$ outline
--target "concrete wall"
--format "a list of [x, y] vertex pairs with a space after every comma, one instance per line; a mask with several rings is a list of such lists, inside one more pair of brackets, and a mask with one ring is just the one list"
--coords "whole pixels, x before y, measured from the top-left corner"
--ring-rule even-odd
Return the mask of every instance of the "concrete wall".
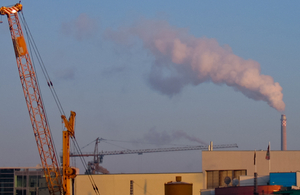
[[[247, 175], [254, 175], [255, 166], [254, 165], [254, 151], [202, 151], [202, 160], [203, 182], [203, 188], [206, 189], [206, 170], [232, 170], [247, 169]], [[270, 160], [265, 160], [266, 151], [256, 151], [256, 167], [258, 175], [269, 175], [269, 168], [271, 172], [295, 172], [300, 171], [300, 151], [270, 151]]]
[[[193, 195], [200, 195], [200, 189], [202, 189], [203, 183], [203, 177], [202, 173], [167, 173], [163, 174], [119, 174], [97, 175], [92, 175], [92, 176], [98, 187], [99, 191], [101, 195], [130, 195], [130, 180], [134, 181], [133, 187], [134, 189], [134, 195], [164, 195], [164, 184], [170, 181], [175, 181], [177, 175], [182, 177], [182, 182], [193, 183]], [[93, 190], [87, 175], [78, 175], [75, 179], [75, 195], [91, 195], [95, 194]]]

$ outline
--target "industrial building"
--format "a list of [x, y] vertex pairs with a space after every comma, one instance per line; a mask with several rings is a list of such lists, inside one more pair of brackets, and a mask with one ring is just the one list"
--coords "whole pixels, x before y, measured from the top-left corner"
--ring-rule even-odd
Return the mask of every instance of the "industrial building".
[[[255, 168], [258, 175], [261, 179], [258, 179], [258, 185], [265, 185], [269, 184], [269, 173], [273, 173], [296, 172], [300, 171], [300, 151], [285, 151], [270, 151], [270, 160], [266, 160], [266, 155], [267, 151], [202, 151], [202, 164], [203, 178], [202, 195], [206, 191], [214, 191], [214, 188], [221, 187], [225, 187], [224, 178], [227, 176], [231, 178], [231, 182], [235, 178], [239, 180], [239, 185], [253, 185], [253, 179]], [[254, 165], [254, 157], [256, 160], [256, 165]], [[228, 185], [232, 187], [232, 183]]]
[[[223, 180], [226, 176], [230, 177], [232, 181], [235, 177], [243, 185], [253, 185], [253, 177], [255, 168], [254, 161], [254, 155], [255, 151], [202, 151], [202, 173], [170, 173], [148, 174], [125, 174], [103, 175], [95, 175], [93, 176], [99, 188], [103, 194], [118, 194], [130, 191], [130, 180], [134, 180], [134, 188], [135, 194], [148, 194], [164, 194], [164, 184], [170, 181], [174, 181], [176, 176], [181, 176], [183, 182], [192, 183], [193, 185], [193, 195], [208, 194], [214, 194], [215, 188], [222, 187], [227, 187]], [[288, 172], [295, 172], [300, 171], [300, 151], [270, 151], [271, 156], [270, 160], [266, 160], [266, 151], [256, 151], [256, 167], [258, 176], [262, 179], [258, 180], [260, 186], [269, 184], [269, 173]], [[79, 194], [87, 194], [92, 193], [92, 188], [88, 188], [88, 179], [86, 175], [78, 175], [75, 180], [75, 191]], [[232, 186], [231, 182], [228, 186]]]
[[[192, 184], [192, 189], [193, 195], [199, 195], [214, 194], [217, 187], [216, 194], [221, 194], [222, 188], [229, 188], [234, 186], [232, 182], [227, 185], [223, 182], [225, 177], [229, 177], [232, 181], [236, 178], [238, 181], [237, 186], [245, 186], [244, 189], [250, 189], [249, 186], [253, 186], [253, 177], [256, 166], [258, 176], [258, 185], [271, 185], [274, 183], [274, 187], [260, 187], [264, 189], [278, 190], [277, 182], [270, 182], [269, 177], [270, 173], [287, 173], [294, 172], [298, 178], [300, 167], [300, 151], [270, 151], [270, 160], [266, 160], [266, 151], [202, 151], [202, 172], [190, 173], [152, 173], [130, 174], [108, 174], [92, 175], [93, 179], [97, 185], [100, 193], [104, 195], [108, 194], [112, 195], [129, 194], [131, 189], [135, 195], [142, 194], [164, 195], [164, 185], [171, 181], [175, 181], [177, 176], [181, 176], [183, 182]], [[43, 172], [39, 166], [34, 168], [0, 168], [0, 195], [22, 195], [26, 194], [33, 195], [44, 194], [47, 190], [45, 180], [43, 177]], [[87, 175], [77, 175], [74, 182], [74, 192], [76, 195], [89, 194], [94, 194], [89, 179]], [[299, 186], [300, 179], [294, 185]], [[254, 155], [256, 160], [256, 165], [254, 163]]]
[[[130, 181], [133, 181], [133, 194], [136, 195], [140, 194], [141, 195], [147, 194], [158, 195], [164, 195], [164, 184], [171, 181], [175, 181], [177, 176], [181, 176], [183, 182], [189, 183], [193, 184], [192, 190], [194, 195], [200, 194], [200, 190], [203, 185], [202, 177], [202, 173], [152, 173], [150, 174], [113, 174], [97, 175], [93, 175], [93, 178], [95, 181], [101, 194], [105, 195], [106, 194], [116, 195], [123, 194], [130, 194]], [[88, 175], [78, 175], [75, 180], [75, 194], [94, 194], [92, 187], [88, 179]]]

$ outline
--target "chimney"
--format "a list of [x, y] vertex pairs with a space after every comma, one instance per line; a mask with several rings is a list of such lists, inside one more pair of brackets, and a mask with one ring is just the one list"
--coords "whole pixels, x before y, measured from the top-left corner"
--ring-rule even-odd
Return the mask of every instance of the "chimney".
[[287, 118], [286, 120], [286, 115], [283, 115], [282, 113], [281, 118], [281, 150], [283, 151], [287, 150], [286, 134], [286, 122]]

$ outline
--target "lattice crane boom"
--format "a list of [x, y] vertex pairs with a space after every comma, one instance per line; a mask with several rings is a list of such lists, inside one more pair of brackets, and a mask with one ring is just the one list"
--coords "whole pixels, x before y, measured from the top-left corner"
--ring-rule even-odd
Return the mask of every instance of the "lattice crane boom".
[[0, 7], [0, 15], [6, 15], [8, 19], [8, 22], [15, 53], [18, 69], [23, 91], [31, 122], [34, 133], [35, 138], [41, 161], [49, 191], [50, 195], [64, 194], [68, 194], [68, 190], [66, 190], [63, 186], [62, 178], [54, 146], [52, 139], [51, 134], [39, 88], [35, 71], [28, 51], [19, 18], [18, 14], [22, 9], [22, 5], [19, 3], [13, 6], [9, 7]]
[[[165, 152], [179, 151], [198, 150], [208, 150], [210, 146], [209, 145], [207, 146], [199, 145], [201, 146], [193, 146], [175, 147], [165, 148], [145, 149], [129, 150], [109, 151], [101, 151], [97, 153], [80, 153], [82, 154], [76, 153], [70, 153], [70, 157], [78, 157], [82, 156], [85, 157], [94, 156], [92, 157], [98, 156], [102, 157], [106, 155], [112, 155], [131, 154], [141, 154], [146, 153]], [[216, 149], [232, 148], [236, 148], [238, 147], [237, 144], [225, 144], [221, 145], [214, 145], [213, 148]]]
[[216, 149], [231, 148], [238, 148], [237, 144], [231, 144], [215, 145], [213, 146], [211, 141], [211, 144], [207, 146], [204, 145], [196, 146], [172, 147], [168, 148], [164, 148], [144, 149], [130, 150], [108, 151], [104, 151], [98, 152], [98, 142], [99, 144], [101, 140], [106, 140], [101, 138], [97, 138], [95, 141], [95, 146], [94, 153], [70, 153], [70, 157], [88, 157], [93, 156], [94, 160], [88, 162], [88, 167], [86, 171], [86, 174], [91, 174], [100, 173], [107, 174], [110, 172], [99, 164], [103, 162], [103, 157], [106, 155], [111, 155], [132, 154], [138, 154], [140, 155], [144, 153], [166, 152], [184, 151], [195, 150], [212, 150], [212, 148]]
[[[63, 150], [62, 175], [58, 162], [55, 149], [47, 119], [36, 75], [26, 44], [18, 14], [22, 9], [22, 5], [18, 3], [13, 6], [0, 8], [0, 15], [6, 15], [8, 19], [8, 22], [15, 53], [20, 79], [32, 126], [44, 173], [49, 192], [50, 195], [71, 195], [71, 179], [76, 178], [76, 169], [70, 167], [70, 137], [76, 142], [75, 137], [75, 129], [74, 129], [76, 113], [72, 111], [69, 120], [63, 114], [61, 117], [66, 129], [63, 133]], [[94, 180], [90, 178], [94, 191], [99, 194], [98, 188]], [[53, 85], [49, 78], [48, 86], [53, 89]], [[59, 102], [58, 106], [62, 114], [64, 112]], [[56, 93], [54, 99], [58, 100]], [[25, 26], [26, 28], [26, 22], [24, 22]], [[42, 59], [38, 56], [39, 60]]]

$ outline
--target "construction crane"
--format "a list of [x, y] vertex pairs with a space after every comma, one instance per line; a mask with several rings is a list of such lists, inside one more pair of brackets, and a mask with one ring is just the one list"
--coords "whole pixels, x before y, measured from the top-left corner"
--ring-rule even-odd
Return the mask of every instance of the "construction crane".
[[15, 52], [16, 59], [20, 78], [32, 126], [43, 169], [50, 195], [61, 194], [70, 195], [70, 179], [76, 177], [75, 170], [70, 167], [69, 162], [69, 138], [74, 136], [74, 130], [75, 112], [72, 112], [69, 120], [62, 114], [62, 119], [66, 127], [67, 131], [63, 131], [63, 181], [62, 178], [56, 155], [48, 123], [37, 80], [36, 75], [26, 44], [18, 14], [22, 9], [22, 5], [18, 3], [13, 6], [0, 8], [0, 15], [6, 15], [8, 19], [9, 28]]
[[136, 154], [141, 155], [144, 153], [168, 152], [180, 151], [201, 150], [211, 150], [215, 149], [234, 148], [238, 148], [237, 144], [232, 144], [214, 145], [213, 146], [212, 141], [210, 145], [191, 146], [175, 147], [165, 148], [145, 149], [129, 150], [131, 149], [126, 150], [112, 151], [104, 151], [98, 152], [98, 145], [101, 141], [106, 139], [100, 138], [98, 137], [95, 141], [95, 145], [94, 152], [92, 153], [70, 153], [70, 157], [90, 157], [90, 156], [94, 157], [93, 161], [89, 161], [88, 164], [88, 168], [86, 171], [87, 174], [93, 174], [98, 173], [100, 172], [105, 174], [109, 173], [106, 169], [100, 166], [99, 164], [103, 162], [103, 157], [107, 155], [115, 155], [132, 154]]

